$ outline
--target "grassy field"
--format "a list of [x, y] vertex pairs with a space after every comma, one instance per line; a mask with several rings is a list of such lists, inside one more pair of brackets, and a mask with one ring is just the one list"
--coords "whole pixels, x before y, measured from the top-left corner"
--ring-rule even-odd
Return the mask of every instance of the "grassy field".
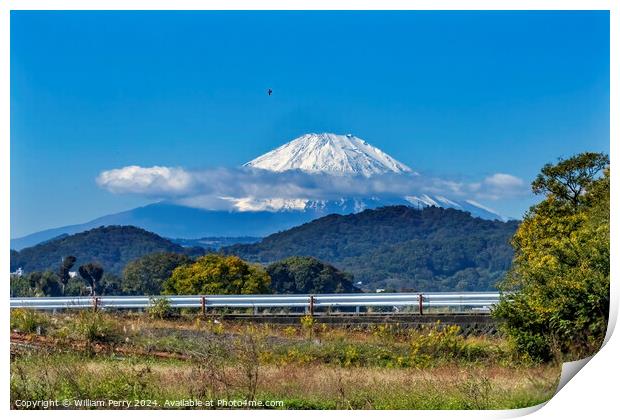
[[70, 401], [73, 409], [76, 401], [104, 401], [104, 405], [87, 408], [114, 408], [110, 402], [127, 400], [127, 404], [144, 408], [194, 408], [197, 401], [201, 401], [204, 408], [223, 408], [222, 401], [256, 404], [275, 401], [278, 409], [493, 409], [526, 407], [546, 401], [553, 395], [560, 373], [558, 365], [537, 365], [516, 356], [508, 342], [500, 337], [463, 337], [456, 326], [440, 325], [421, 330], [407, 329], [394, 324], [364, 327], [330, 326], [315, 323], [311, 317], [301, 318], [298, 327], [219, 322], [190, 315], [168, 319], [154, 319], [144, 314], [127, 313], [107, 314], [88, 311], [50, 315], [24, 310], [13, 310], [11, 317], [11, 392], [12, 408], [23, 408], [23, 401]]

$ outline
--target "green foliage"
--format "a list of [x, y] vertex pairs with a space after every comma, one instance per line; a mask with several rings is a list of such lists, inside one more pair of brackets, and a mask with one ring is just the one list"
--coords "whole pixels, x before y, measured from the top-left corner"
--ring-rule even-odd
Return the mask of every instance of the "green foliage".
[[76, 258], [75, 264], [82, 265], [89, 262], [97, 262], [108, 272], [119, 275], [127, 263], [140, 257], [157, 252], [169, 252], [190, 255], [201, 255], [203, 250], [198, 248], [187, 249], [153, 233], [133, 226], [103, 226], [76, 234], [64, 236], [18, 251], [11, 251], [11, 267], [22, 267], [26, 272], [50, 270], [58, 271], [58, 262], [70, 255]]
[[173, 310], [170, 303], [169, 299], [163, 297], [159, 298], [150, 298], [150, 305], [147, 310], [150, 317], [154, 318], [163, 319], [170, 318], [173, 314]]
[[314, 328], [316, 324], [315, 320], [312, 315], [306, 315], [302, 317], [301, 316], [300, 321], [301, 327], [303, 332], [309, 336], [313, 336], [314, 330]]
[[184, 294], [193, 295], [202, 294], [206, 295], [213, 294], [241, 294], [268, 293], [271, 279], [265, 270], [261, 266], [249, 264], [235, 256], [225, 256], [214, 254], [210, 254], [199, 258], [192, 264], [179, 266], [174, 270], [170, 279], [164, 283], [164, 294]]
[[71, 255], [63, 258], [59, 268], [58, 274], [60, 278], [60, 281], [62, 285], [63, 293], [66, 286], [70, 278], [69, 272], [74, 265], [77, 259]]
[[269, 265], [266, 269], [271, 278], [271, 288], [274, 293], [296, 293], [300, 294], [315, 293], [348, 293], [358, 291], [352, 284], [353, 277], [350, 274], [342, 272], [330, 265], [322, 262], [312, 257], [291, 257], [284, 260]]
[[10, 277], [10, 297], [31, 296], [36, 296], [37, 292], [36, 288], [32, 286], [30, 281], [29, 276], [19, 276], [11, 274]]
[[11, 330], [16, 330], [23, 333], [33, 333], [37, 332], [41, 333], [45, 331], [46, 327], [49, 325], [49, 321], [45, 315], [32, 309], [22, 308], [12, 309], [10, 315], [10, 324]]
[[120, 277], [110, 273], [104, 273], [99, 283], [99, 286], [97, 292], [100, 295], [122, 295], [121, 286], [122, 281]]
[[561, 160], [555, 164], [548, 163], [542, 168], [541, 172], [533, 182], [532, 187], [533, 192], [537, 194], [546, 194], [550, 196], [554, 196], [560, 203], [565, 203], [571, 205], [575, 211], [579, 205], [583, 203], [585, 196], [585, 192], [590, 190], [592, 186], [596, 183], [596, 175], [600, 173], [609, 163], [609, 156], [599, 153], [585, 152], [567, 159]]
[[172, 273], [177, 267], [191, 263], [191, 259], [185, 255], [172, 253], [163, 253], [150, 254], [139, 258], [128, 263], [123, 271], [122, 290], [124, 294], [135, 295], [160, 295], [163, 283], [171, 277]]
[[111, 318], [99, 311], [81, 310], [78, 314], [75, 319], [73, 330], [77, 333], [79, 338], [83, 339], [90, 343], [99, 342], [99, 343], [114, 342], [119, 340], [120, 332], [117, 323]]
[[518, 226], [517, 222], [488, 221], [473, 217], [468, 213], [451, 209], [431, 207], [420, 210], [404, 206], [391, 206], [349, 215], [330, 215], [280, 233], [273, 234], [256, 244], [244, 244], [223, 248], [222, 252], [239, 256], [250, 261], [269, 263], [293, 256], [311, 256], [352, 274], [368, 288], [411, 289], [434, 291], [475, 290], [492, 290], [510, 266], [513, 254], [509, 241]]
[[84, 280], [79, 276], [75, 276], [70, 278], [65, 287], [64, 294], [66, 296], [87, 296], [90, 294], [90, 290], [86, 286]]
[[504, 328], [513, 339], [518, 350], [534, 360], [567, 359], [581, 358], [592, 354], [600, 347], [606, 331], [609, 307], [610, 233], [609, 168], [599, 177], [601, 165], [607, 161], [607, 156], [587, 153], [560, 162], [556, 165], [546, 165], [542, 173], [533, 184], [533, 191], [547, 193], [545, 200], [531, 208], [513, 239], [515, 254], [513, 266], [501, 286], [508, 293], [494, 312], [504, 323]]
[[80, 277], [85, 280], [87, 284], [91, 289], [92, 294], [94, 295], [98, 293], [100, 288], [100, 281], [102, 277], [104, 272], [103, 267], [96, 263], [87, 263], [87, 264], [80, 266], [78, 270]]
[[62, 286], [60, 279], [56, 273], [49, 271], [44, 272], [34, 272], [23, 275], [22, 276], [12, 275], [10, 281], [11, 296], [62, 296]]

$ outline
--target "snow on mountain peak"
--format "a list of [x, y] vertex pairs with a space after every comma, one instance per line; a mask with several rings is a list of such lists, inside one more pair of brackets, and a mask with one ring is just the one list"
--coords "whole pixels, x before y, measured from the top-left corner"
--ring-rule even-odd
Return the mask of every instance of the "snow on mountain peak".
[[363, 140], [351, 134], [339, 135], [328, 133], [309, 133], [301, 136], [245, 164], [244, 166], [278, 172], [296, 169], [313, 173], [328, 173], [338, 175], [362, 175], [366, 177], [379, 174], [390, 173], [414, 173], [410, 168]]

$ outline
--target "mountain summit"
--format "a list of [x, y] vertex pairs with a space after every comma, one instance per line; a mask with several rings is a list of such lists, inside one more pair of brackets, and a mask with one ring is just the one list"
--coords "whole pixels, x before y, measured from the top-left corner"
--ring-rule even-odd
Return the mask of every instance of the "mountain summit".
[[[341, 197], [329, 199], [318, 196], [282, 197], [274, 196], [269, 198], [248, 196], [222, 197], [230, 205], [228, 209], [195, 207], [186, 203], [174, 202], [161, 202], [98, 218], [85, 223], [50, 229], [11, 240], [11, 249], [22, 249], [64, 234], [70, 234], [107, 225], [134, 225], [170, 238], [227, 237], [246, 236], [262, 237], [331, 214], [349, 214], [386, 206], [404, 205], [420, 209], [431, 207], [452, 208], [470, 213], [476, 217], [492, 220], [507, 220], [499, 214], [475, 201], [426, 194], [422, 191], [416, 195], [396, 196], [349, 196], [344, 190]], [[356, 136], [325, 133], [319, 134], [312, 133], [303, 135], [245, 164], [245, 167], [275, 172], [294, 170], [337, 177], [353, 176], [371, 178], [382, 174], [407, 175], [418, 176], [412, 169]]]
[[361, 175], [366, 177], [387, 173], [414, 173], [410, 168], [362, 139], [350, 134], [342, 135], [327, 133], [310, 133], [297, 138], [245, 164], [244, 166], [278, 172], [296, 169], [312, 173], [326, 173], [336, 175]]

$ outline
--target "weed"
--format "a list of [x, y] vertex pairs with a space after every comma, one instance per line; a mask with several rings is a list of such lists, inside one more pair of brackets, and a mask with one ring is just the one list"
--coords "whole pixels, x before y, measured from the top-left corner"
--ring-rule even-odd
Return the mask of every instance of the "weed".
[[83, 339], [90, 343], [100, 342], [98, 343], [114, 342], [119, 340], [120, 336], [120, 332], [118, 326], [114, 320], [105, 316], [102, 312], [80, 311], [75, 320], [74, 327], [75, 331], [81, 339]]
[[307, 335], [312, 336], [314, 331], [314, 328], [316, 323], [314, 317], [311, 315], [306, 315], [302, 317], [301, 316], [300, 320], [302, 331], [304, 331]]
[[34, 310], [25, 308], [11, 309], [10, 320], [10, 324], [11, 330], [15, 330], [24, 333], [33, 333], [42, 334], [49, 325], [49, 319], [43, 314]]
[[169, 318], [173, 315], [173, 310], [171, 306], [170, 299], [163, 297], [157, 298], [150, 298], [150, 305], [147, 310], [148, 314], [152, 318], [164, 319]]
[[463, 396], [465, 408], [478, 410], [490, 408], [490, 397], [492, 390], [492, 385], [490, 379], [484, 376], [475, 376], [474, 374], [470, 374], [468, 378], [458, 386]]

